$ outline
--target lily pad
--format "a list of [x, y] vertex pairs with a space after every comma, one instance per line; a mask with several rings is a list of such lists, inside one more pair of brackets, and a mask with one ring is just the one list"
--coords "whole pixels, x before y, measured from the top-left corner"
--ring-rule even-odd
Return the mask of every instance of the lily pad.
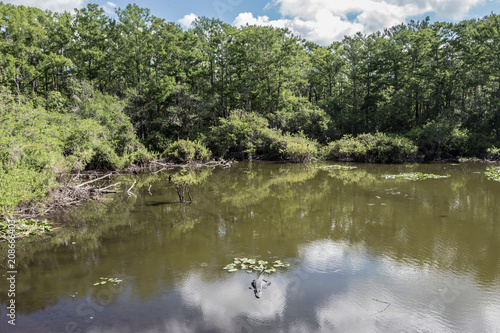
[[275, 272], [278, 270], [275, 268], [281, 268], [291, 266], [284, 263], [278, 259], [273, 261], [270, 265], [268, 260], [258, 260], [254, 258], [249, 258], [245, 257], [243, 258], [234, 258], [233, 262], [223, 267], [223, 269], [229, 272], [235, 272], [239, 270], [245, 270], [249, 273], [256, 271], [264, 272], [269, 273]]
[[409, 180], [417, 180], [432, 179], [436, 179], [447, 178], [451, 176], [449, 175], [442, 175], [428, 174], [417, 172], [413, 172], [409, 173], [405, 173], [390, 175], [386, 175], [382, 176], [388, 179]]
[[317, 166], [316, 168], [322, 169], [325, 170], [337, 170], [346, 171], [355, 169], [358, 168], [354, 166], [340, 165], [324, 165], [322, 166]]
[[123, 281], [115, 277], [99, 277], [100, 281], [97, 282], [92, 285], [96, 286], [99, 285], [103, 285], [109, 282], [109, 283], [113, 283], [115, 285], [119, 284]]
[[489, 180], [498, 181], [500, 182], [500, 167], [495, 167], [497, 168], [493, 168], [487, 169], [488, 170], [484, 173], [488, 178]]

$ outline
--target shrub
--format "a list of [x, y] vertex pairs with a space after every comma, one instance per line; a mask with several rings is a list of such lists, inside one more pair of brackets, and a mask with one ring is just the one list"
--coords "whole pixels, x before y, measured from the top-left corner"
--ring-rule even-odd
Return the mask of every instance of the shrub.
[[263, 140], [266, 136], [265, 132], [268, 128], [268, 124], [267, 120], [253, 112], [247, 112], [240, 110], [233, 110], [228, 118], [219, 118], [219, 125], [211, 127], [210, 137], [208, 141], [209, 146], [216, 155], [223, 157], [228, 154], [232, 154], [237, 153], [242, 154], [246, 154], [249, 158], [257, 152], [261, 152], [263, 148]]
[[431, 121], [421, 127], [414, 129], [407, 134], [418, 144], [420, 151], [425, 155], [426, 159], [447, 158], [454, 156], [472, 156], [479, 153], [484, 153], [486, 141], [477, 134], [471, 134], [468, 130], [455, 125], [448, 120], [442, 119]]
[[184, 162], [185, 163], [200, 162], [207, 161], [212, 156], [211, 152], [205, 145], [198, 141], [182, 140], [183, 139], [173, 142], [164, 152], [162, 156], [166, 159], [175, 162], [180, 163]]
[[287, 160], [295, 162], [302, 162], [309, 161], [316, 155], [318, 151], [316, 142], [309, 139], [302, 133], [292, 135], [288, 134], [284, 135], [280, 130], [268, 128], [268, 120], [252, 112], [247, 113], [243, 111], [238, 110], [232, 112], [227, 119], [219, 118], [220, 125], [212, 127], [209, 141], [210, 145], [219, 156], [233, 155], [238, 154], [242, 156], [247, 156], [250, 160], [254, 154], [263, 155], [270, 159]]
[[322, 155], [327, 159], [340, 160], [363, 162], [396, 163], [400, 163], [405, 161], [415, 159], [418, 148], [411, 140], [400, 136], [390, 135], [378, 132], [374, 134], [361, 134], [356, 137], [349, 135], [345, 135], [342, 139], [329, 143], [329, 145], [323, 149]]
[[330, 118], [326, 112], [321, 108], [315, 106], [306, 99], [294, 96], [290, 91], [285, 90], [281, 106], [282, 108], [275, 115], [272, 120], [285, 132], [290, 133], [303, 133], [308, 137], [321, 142], [325, 142], [326, 133], [331, 122]]
[[39, 172], [24, 164], [20, 163], [16, 164], [6, 168], [0, 168], [0, 216], [12, 214], [19, 203], [26, 201], [35, 201], [41, 199], [50, 190], [56, 186], [55, 179], [51, 173], [47, 171]]
[[486, 150], [487, 154], [487, 159], [492, 160], [500, 160], [500, 148], [496, 148], [494, 145], [493, 147], [491, 147]]
[[293, 162], [310, 162], [318, 153], [317, 143], [307, 138], [302, 133], [294, 135], [287, 134], [283, 135], [280, 131], [274, 130], [270, 130], [266, 132], [268, 133], [266, 150], [268, 154], [268, 157], [283, 160], [287, 160]]
[[71, 170], [82, 170], [86, 168], [106, 168], [110, 169], [121, 168], [137, 160], [143, 161], [149, 157], [143, 145], [139, 143], [128, 118], [122, 111], [122, 105], [113, 98], [97, 94], [93, 102], [83, 105], [79, 113], [59, 111], [62, 102], [59, 94], [53, 94], [47, 101], [55, 111], [48, 111], [23, 97], [16, 101], [7, 91], [0, 89], [0, 214], [11, 213], [20, 202], [40, 199], [51, 189], [57, 185], [56, 181], [58, 177], [67, 175]]

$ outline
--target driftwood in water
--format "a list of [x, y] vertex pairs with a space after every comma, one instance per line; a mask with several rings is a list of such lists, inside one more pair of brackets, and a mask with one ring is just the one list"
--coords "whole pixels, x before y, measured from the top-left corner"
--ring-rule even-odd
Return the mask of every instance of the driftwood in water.
[[108, 174], [98, 178], [82, 183], [75, 186], [76, 188], [77, 186], [77, 188], [82, 186], [85, 185], [92, 183], [105, 178], [110, 176], [114, 173], [112, 172]]
[[187, 192], [187, 194], [189, 198], [189, 202], [192, 202], [192, 199], [190, 191], [190, 186], [188, 183], [184, 182], [180, 183], [174, 183], [172, 187], [176, 192], [179, 198], [179, 202], [181, 203], [185, 203], [186, 201], [185, 195]]

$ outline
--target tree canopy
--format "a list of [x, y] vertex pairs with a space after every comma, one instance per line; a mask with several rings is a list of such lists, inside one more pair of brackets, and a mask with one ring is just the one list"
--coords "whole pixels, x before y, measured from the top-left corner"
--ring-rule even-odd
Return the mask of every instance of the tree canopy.
[[[36, 98], [52, 106], [55, 95], [65, 104], [72, 95], [72, 81], [85, 82], [97, 91], [126, 101], [125, 113], [129, 116], [139, 138], [152, 150], [162, 152], [170, 142], [180, 139], [203, 140], [212, 127], [218, 125], [236, 110], [256, 113], [267, 120], [269, 127], [291, 134], [300, 133], [323, 144], [339, 139], [344, 135], [381, 132], [406, 135], [411, 132], [416, 135], [431, 123], [445, 121], [450, 129], [460, 131], [475, 145], [468, 150], [479, 153], [500, 138], [500, 63], [498, 59], [500, 40], [499, 16], [494, 14], [483, 18], [465, 21], [456, 24], [436, 22], [431, 24], [428, 19], [397, 26], [369, 35], [356, 34], [327, 46], [319, 46], [294, 35], [287, 29], [257, 26], [234, 27], [218, 20], [204, 17], [197, 19], [192, 29], [184, 31], [178, 25], [154, 16], [148, 9], [133, 5], [116, 9], [116, 20], [106, 15], [103, 8], [96, 4], [89, 4], [73, 13], [54, 13], [29, 7], [0, 4], [0, 83], [18, 97], [22, 95]], [[445, 130], [439, 135], [450, 135]]]

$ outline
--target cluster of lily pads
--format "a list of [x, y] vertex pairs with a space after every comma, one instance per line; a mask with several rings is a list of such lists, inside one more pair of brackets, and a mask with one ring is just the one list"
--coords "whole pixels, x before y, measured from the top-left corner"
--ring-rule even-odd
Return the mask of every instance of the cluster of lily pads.
[[325, 165], [324, 166], [320, 166], [316, 167], [318, 168], [326, 170], [341, 170], [345, 171], [350, 170], [358, 168], [354, 166], [340, 165]]
[[[15, 238], [19, 238], [28, 236], [33, 235], [37, 235], [41, 234], [45, 232], [51, 231], [52, 225], [46, 220], [41, 221], [29, 218], [31, 219], [17, 219], [9, 222], [1, 220], [0, 223], [0, 239], [5, 238], [11, 235]], [[12, 231], [9, 232], [10, 228], [8, 228], [9, 223], [14, 225], [14, 235], [11, 234]]]
[[109, 278], [101, 277], [99, 281], [93, 284], [95, 286], [99, 285], [103, 285], [109, 282], [112, 283], [114, 284], [112, 285], [117, 285], [121, 283], [123, 281], [117, 278]]
[[417, 172], [412, 172], [410, 173], [404, 173], [392, 175], [385, 175], [383, 176], [387, 179], [394, 179], [413, 180], [436, 179], [447, 178], [451, 176], [449, 175], [442, 175], [428, 174]]
[[249, 273], [256, 271], [265, 272], [269, 274], [270, 273], [276, 272], [276, 268], [289, 267], [291, 264], [284, 263], [280, 260], [276, 260], [271, 263], [265, 260], [258, 260], [254, 258], [234, 258], [234, 262], [227, 265], [223, 268], [229, 272], [235, 272], [241, 270], [245, 270]]
[[489, 179], [495, 181], [500, 181], [500, 167], [495, 167], [497, 168], [491, 168], [486, 170], [485, 174], [488, 178]]

